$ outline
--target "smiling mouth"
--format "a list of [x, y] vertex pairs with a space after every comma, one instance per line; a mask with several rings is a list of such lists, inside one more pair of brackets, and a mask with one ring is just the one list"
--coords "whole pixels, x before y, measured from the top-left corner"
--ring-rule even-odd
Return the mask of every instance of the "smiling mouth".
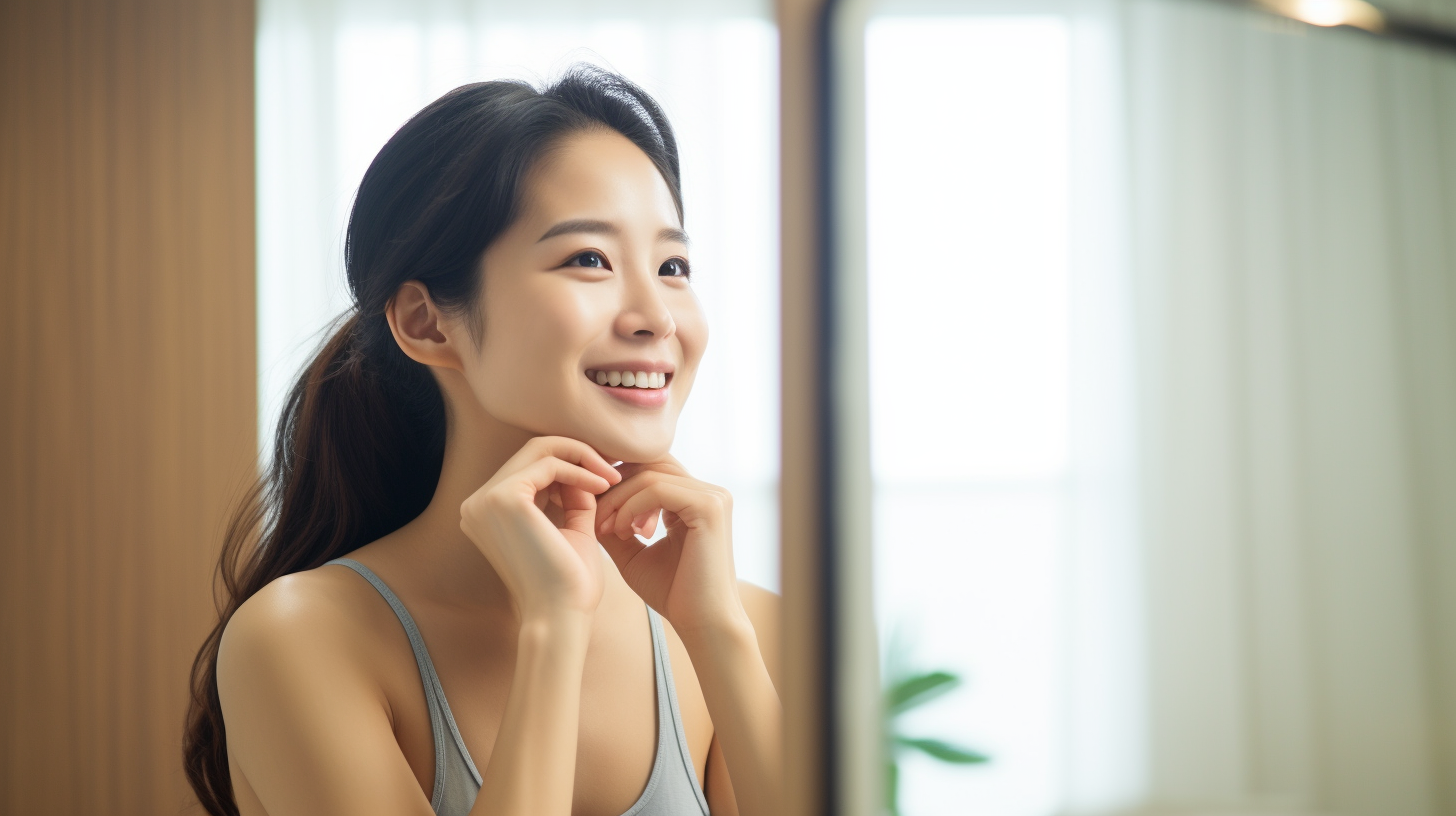
[[673, 374], [662, 372], [586, 370], [586, 376], [599, 385], [614, 388], [626, 388], [646, 390], [659, 390], [665, 387], [671, 380]]

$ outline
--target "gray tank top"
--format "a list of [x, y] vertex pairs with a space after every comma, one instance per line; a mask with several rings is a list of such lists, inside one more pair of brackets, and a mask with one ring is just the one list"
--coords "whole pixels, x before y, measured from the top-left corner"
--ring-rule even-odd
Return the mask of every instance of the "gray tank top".
[[[478, 794], [482, 779], [464, 743], [419, 630], [401, 601], [376, 574], [356, 560], [341, 558], [326, 562], [351, 568], [367, 580], [386, 599], [405, 629], [420, 673], [430, 719], [434, 743], [435, 769], [431, 806], [437, 816], [467, 816]], [[640, 797], [622, 816], [708, 816], [709, 808], [695, 773], [678, 706], [664, 632], [658, 615], [649, 606], [647, 610], [654, 656], [658, 729], [656, 754], [647, 785]]]

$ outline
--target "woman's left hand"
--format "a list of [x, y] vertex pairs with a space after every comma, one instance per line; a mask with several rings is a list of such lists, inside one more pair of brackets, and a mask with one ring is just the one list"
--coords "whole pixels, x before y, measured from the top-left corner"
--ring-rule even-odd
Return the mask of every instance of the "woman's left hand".
[[[664, 461], [647, 464], [628, 464], [619, 468], [626, 478], [597, 498], [597, 535], [628, 585], [653, 608], [663, 615], [684, 638], [748, 622], [738, 592], [731, 545], [732, 496], [727, 491], [691, 477], [678, 461], [668, 456]], [[653, 545], [644, 544], [636, 535], [652, 536], [660, 511], [668, 534]]]

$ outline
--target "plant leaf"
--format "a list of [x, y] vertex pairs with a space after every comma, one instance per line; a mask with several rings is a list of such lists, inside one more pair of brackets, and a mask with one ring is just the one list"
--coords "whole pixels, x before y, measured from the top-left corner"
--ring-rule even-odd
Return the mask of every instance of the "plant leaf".
[[885, 802], [889, 816], [900, 816], [898, 801], [898, 791], [899, 771], [898, 764], [894, 761], [889, 761], [886, 766], [885, 789]]
[[960, 682], [960, 677], [945, 671], [935, 671], [910, 677], [896, 682], [886, 693], [886, 704], [891, 713], [899, 713], [930, 701], [956, 688]]
[[917, 749], [941, 761], [954, 764], [976, 764], [988, 762], [990, 757], [980, 753], [966, 749], [953, 746], [939, 740], [896, 737], [895, 743], [901, 746]]

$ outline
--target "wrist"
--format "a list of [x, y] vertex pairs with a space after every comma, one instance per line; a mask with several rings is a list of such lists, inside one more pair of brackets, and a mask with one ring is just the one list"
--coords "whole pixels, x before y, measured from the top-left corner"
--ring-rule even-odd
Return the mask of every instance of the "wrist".
[[700, 652], [723, 653], [733, 653], [748, 649], [757, 650], [757, 634], [745, 610], [738, 608], [720, 616], [688, 627], [674, 627], [691, 654]]
[[594, 617], [593, 613], [565, 610], [555, 610], [548, 612], [526, 614], [522, 616], [518, 637], [518, 651], [529, 649], [555, 651], [584, 651], [589, 640]]

